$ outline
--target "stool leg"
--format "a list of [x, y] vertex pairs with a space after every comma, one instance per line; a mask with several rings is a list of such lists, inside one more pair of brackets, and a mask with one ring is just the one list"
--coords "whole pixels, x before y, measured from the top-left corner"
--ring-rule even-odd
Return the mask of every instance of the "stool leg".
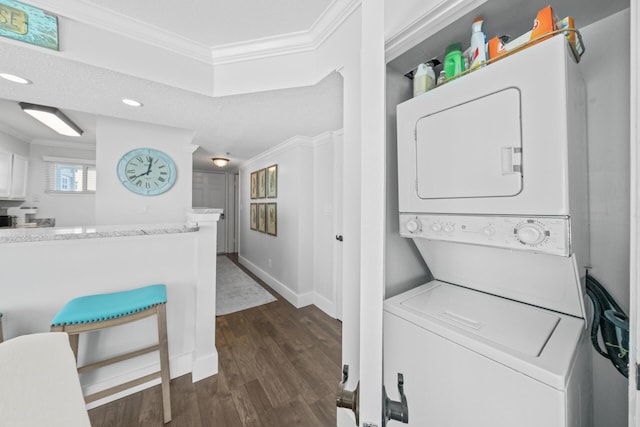
[[164, 418], [164, 423], [170, 422], [172, 418], [171, 412], [170, 383], [169, 357], [168, 352], [167, 326], [166, 319], [166, 308], [165, 304], [158, 304], [157, 309], [158, 330], [159, 338], [159, 349], [161, 373], [161, 382], [163, 402]]
[[79, 338], [79, 334], [69, 334], [69, 338], [70, 344], [71, 347], [75, 358], [77, 363], [78, 354]]

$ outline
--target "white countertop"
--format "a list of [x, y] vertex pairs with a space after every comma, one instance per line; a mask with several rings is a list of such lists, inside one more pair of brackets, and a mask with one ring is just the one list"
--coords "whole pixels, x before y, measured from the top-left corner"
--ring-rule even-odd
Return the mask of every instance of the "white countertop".
[[135, 236], [167, 234], [195, 232], [199, 230], [198, 225], [193, 225], [181, 223], [173, 224], [151, 224], [117, 225], [84, 226], [70, 227], [17, 228], [12, 228], [0, 229], [0, 244], [7, 243], [38, 242], [43, 241], [97, 238]]

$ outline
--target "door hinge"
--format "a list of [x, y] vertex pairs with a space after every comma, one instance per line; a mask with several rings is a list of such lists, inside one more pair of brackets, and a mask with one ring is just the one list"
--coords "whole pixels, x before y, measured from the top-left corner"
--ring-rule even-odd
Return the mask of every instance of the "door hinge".
[[640, 391], [640, 365], [636, 364], [636, 390], [639, 391]]

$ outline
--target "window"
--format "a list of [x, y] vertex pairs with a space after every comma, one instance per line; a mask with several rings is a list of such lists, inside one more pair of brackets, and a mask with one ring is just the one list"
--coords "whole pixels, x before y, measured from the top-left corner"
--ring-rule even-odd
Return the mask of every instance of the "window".
[[81, 194], [93, 194], [96, 190], [96, 174], [95, 161], [91, 160], [44, 157], [45, 167], [45, 191], [48, 193]]

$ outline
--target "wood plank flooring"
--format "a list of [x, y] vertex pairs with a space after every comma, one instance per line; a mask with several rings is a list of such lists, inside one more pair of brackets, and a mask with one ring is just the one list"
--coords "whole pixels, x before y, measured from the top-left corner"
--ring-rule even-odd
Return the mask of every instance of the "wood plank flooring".
[[[313, 305], [298, 310], [247, 270], [241, 267], [276, 297], [278, 301], [239, 312], [217, 317], [216, 344], [219, 354], [219, 374], [193, 384], [190, 374], [171, 380], [171, 391], [173, 420], [167, 427], [284, 427], [288, 426], [311, 427], [327, 427], [336, 425], [335, 393], [341, 374], [341, 323], [329, 317]], [[93, 427], [106, 427], [163, 426], [160, 385], [91, 410], [89, 414]], [[237, 263], [237, 254], [229, 254], [228, 258]]]

